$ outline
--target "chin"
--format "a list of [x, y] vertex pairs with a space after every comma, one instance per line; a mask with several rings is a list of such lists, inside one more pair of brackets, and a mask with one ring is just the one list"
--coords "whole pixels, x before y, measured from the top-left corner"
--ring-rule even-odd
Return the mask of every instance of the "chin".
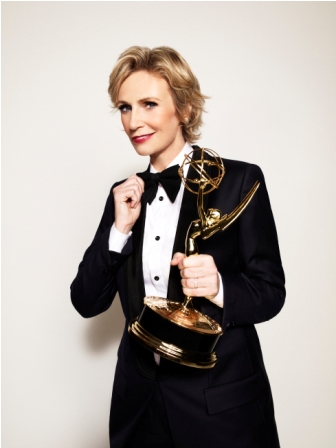
[[135, 150], [138, 155], [143, 156], [149, 156], [153, 155], [153, 151], [151, 151], [147, 149], [147, 150], [144, 148], [134, 147]]
[[137, 154], [141, 156], [150, 156], [161, 153], [157, 149], [157, 148], [150, 147], [145, 144], [140, 144], [138, 145], [132, 144]]

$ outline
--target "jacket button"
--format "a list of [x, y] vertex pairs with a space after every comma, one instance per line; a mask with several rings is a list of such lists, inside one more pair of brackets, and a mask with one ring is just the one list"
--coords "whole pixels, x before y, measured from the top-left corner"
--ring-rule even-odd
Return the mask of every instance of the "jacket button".
[[160, 236], [156, 236], [155, 239], [156, 241], [160, 240]]
[[160, 277], [156, 276], [155, 275], [154, 280], [158, 281], [160, 279], [158, 278]]

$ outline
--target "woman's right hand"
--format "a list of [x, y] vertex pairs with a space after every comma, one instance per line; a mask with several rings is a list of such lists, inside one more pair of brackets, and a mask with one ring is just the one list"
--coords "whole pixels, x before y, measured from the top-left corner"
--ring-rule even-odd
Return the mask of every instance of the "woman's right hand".
[[115, 220], [114, 224], [118, 231], [122, 233], [129, 234], [140, 214], [141, 208], [141, 197], [144, 191], [144, 181], [139, 177], [134, 174], [131, 176], [124, 182], [113, 189], [115, 209]]

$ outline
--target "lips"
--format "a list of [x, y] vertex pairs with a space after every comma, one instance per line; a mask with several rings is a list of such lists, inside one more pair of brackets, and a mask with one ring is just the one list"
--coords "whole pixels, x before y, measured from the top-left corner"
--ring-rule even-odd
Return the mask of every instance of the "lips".
[[147, 134], [139, 136], [132, 137], [132, 141], [135, 143], [141, 143], [145, 142], [149, 139], [155, 134], [153, 133], [149, 134]]

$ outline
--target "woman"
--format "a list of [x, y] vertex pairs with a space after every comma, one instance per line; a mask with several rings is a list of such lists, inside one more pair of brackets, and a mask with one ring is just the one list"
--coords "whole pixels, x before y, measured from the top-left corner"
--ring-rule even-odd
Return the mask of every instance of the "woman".
[[[218, 232], [209, 239], [199, 241], [200, 256], [184, 257], [184, 240], [190, 222], [197, 217], [196, 197], [179, 184], [174, 194], [166, 193], [160, 181], [148, 197], [149, 185], [143, 181], [144, 173], [135, 174], [113, 186], [94, 240], [85, 253], [76, 277], [71, 286], [72, 303], [83, 317], [92, 317], [108, 309], [118, 290], [126, 320], [124, 333], [119, 347], [110, 414], [110, 447], [168, 447], [275, 448], [279, 446], [271, 393], [254, 324], [268, 320], [275, 316], [283, 306], [285, 296], [284, 279], [274, 222], [262, 172], [257, 166], [223, 158], [226, 173], [219, 189], [208, 195], [206, 207], [219, 209], [223, 213], [230, 213], [241, 201], [257, 179], [261, 184], [254, 198], [239, 219], [224, 232]], [[175, 50], [167, 47], [154, 48], [131, 47], [121, 55], [110, 76], [109, 92], [113, 105], [119, 109], [124, 129], [137, 153], [150, 159], [149, 172], [156, 173], [182, 163], [185, 154], [192, 150], [190, 145], [198, 139], [205, 96], [200, 91], [199, 83], [186, 62]], [[140, 314], [145, 294], [182, 300], [184, 294], [194, 296], [194, 305], [221, 325], [225, 331], [216, 347], [217, 365], [209, 370], [196, 369], [173, 363], [150, 352], [131, 339], [127, 330], [129, 321]]]

